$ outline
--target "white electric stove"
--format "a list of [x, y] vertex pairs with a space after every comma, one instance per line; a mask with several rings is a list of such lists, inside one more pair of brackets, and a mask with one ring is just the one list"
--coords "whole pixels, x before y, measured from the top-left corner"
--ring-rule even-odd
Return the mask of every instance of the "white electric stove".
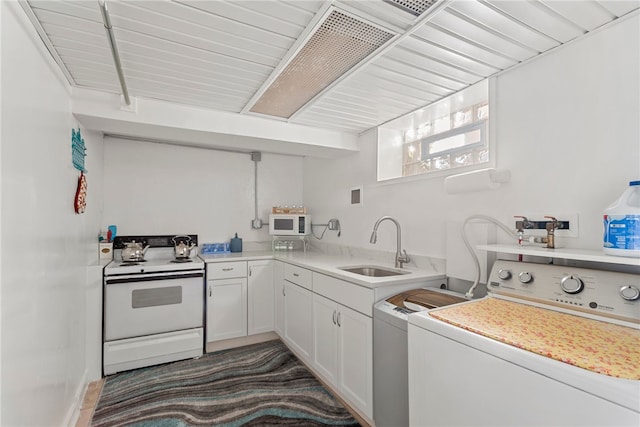
[[[103, 373], [107, 375], [136, 368], [201, 356], [204, 348], [204, 303], [205, 263], [197, 254], [197, 235], [187, 235], [189, 242], [195, 244], [188, 258], [178, 258], [174, 256], [175, 235], [119, 236], [114, 240], [114, 260], [105, 267], [103, 285]], [[134, 241], [150, 247], [145, 251], [144, 260], [127, 262], [121, 259], [122, 249], [126, 243]]]

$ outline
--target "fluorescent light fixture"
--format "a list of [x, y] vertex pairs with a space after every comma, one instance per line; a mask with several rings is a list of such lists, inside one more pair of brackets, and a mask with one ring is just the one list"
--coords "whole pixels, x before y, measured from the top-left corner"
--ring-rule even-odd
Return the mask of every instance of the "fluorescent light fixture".
[[398, 8], [415, 16], [419, 16], [435, 4], [439, 0], [382, 0]]
[[303, 46], [251, 107], [250, 112], [283, 118], [289, 118], [324, 89], [391, 39], [394, 34], [334, 9], [309, 37]]

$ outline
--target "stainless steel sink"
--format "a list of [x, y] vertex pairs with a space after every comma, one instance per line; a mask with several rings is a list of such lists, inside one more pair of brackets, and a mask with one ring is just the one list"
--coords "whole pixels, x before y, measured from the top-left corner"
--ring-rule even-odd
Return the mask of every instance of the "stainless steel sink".
[[376, 266], [351, 266], [347, 267], [341, 267], [338, 269], [348, 272], [370, 277], [382, 277], [402, 275], [411, 273], [408, 271], [404, 271], [392, 269]]

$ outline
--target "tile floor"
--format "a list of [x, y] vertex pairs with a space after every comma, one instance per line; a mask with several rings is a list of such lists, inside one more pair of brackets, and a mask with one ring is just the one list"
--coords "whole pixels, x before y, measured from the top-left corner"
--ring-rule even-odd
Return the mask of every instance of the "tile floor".
[[80, 415], [76, 423], [76, 427], [89, 427], [93, 413], [99, 399], [104, 382], [104, 378], [98, 381], [92, 382], [88, 385], [86, 393], [81, 406]]

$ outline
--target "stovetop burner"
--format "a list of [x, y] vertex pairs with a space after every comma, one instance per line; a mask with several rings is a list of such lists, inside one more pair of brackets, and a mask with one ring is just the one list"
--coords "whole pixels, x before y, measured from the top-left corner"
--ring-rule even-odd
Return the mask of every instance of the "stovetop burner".
[[176, 258], [176, 259], [169, 261], [172, 263], [187, 263], [192, 262], [194, 261], [190, 258]]
[[120, 264], [121, 268], [122, 266], [131, 265], [140, 265], [141, 262], [147, 262], [147, 260], [145, 259], [139, 259], [137, 260], [132, 260], [130, 261], [126, 260], [122, 260], [122, 264]]

